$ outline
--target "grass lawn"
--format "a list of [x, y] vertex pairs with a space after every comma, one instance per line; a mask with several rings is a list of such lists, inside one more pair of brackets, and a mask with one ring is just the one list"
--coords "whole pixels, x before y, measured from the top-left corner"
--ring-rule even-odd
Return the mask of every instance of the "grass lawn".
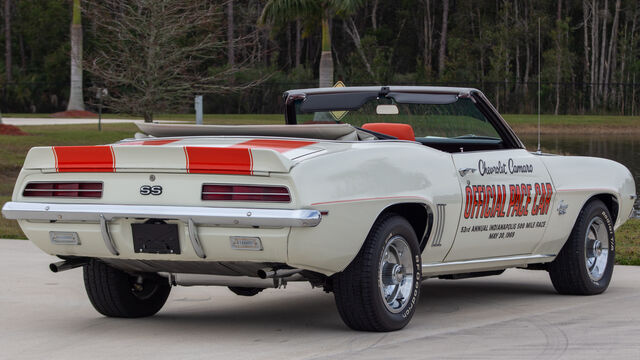
[[[0, 206], [10, 200], [14, 184], [28, 150], [34, 146], [63, 145], [93, 145], [110, 143], [125, 138], [131, 137], [139, 129], [133, 124], [104, 124], [102, 132], [98, 132], [93, 124], [85, 125], [29, 126], [23, 126], [22, 130], [28, 132], [30, 136], [14, 136], [0, 135]], [[616, 232], [617, 240], [616, 259], [619, 264], [640, 265], [640, 220], [630, 220]], [[205, 123], [230, 124], [253, 123], [283, 123], [282, 117], [278, 115], [208, 115], [205, 119]], [[25, 238], [23, 234], [15, 221], [3, 219], [0, 215], [0, 238]], [[527, 124], [537, 119], [535, 115], [517, 115], [513, 121]], [[588, 123], [600, 124], [604, 119], [589, 118], [585, 119], [576, 119], [584, 126]], [[183, 117], [172, 115], [167, 115], [167, 119], [178, 120], [188, 120], [187, 114]], [[635, 121], [640, 121], [640, 118], [620, 120], [620, 123], [631, 123]], [[562, 121], [569, 122], [574, 120], [568, 118]], [[548, 117], [545, 121], [551, 121]]]
[[631, 219], [624, 224], [616, 233], [616, 263], [623, 265], [640, 265], [640, 219]]
[[[206, 124], [284, 124], [284, 114], [203, 114], [203, 122]], [[161, 120], [165, 121], [170, 120], [195, 122], [195, 114], [156, 114], [153, 120]], [[21, 114], [10, 113], [1, 115], [6, 118], [50, 118], [50, 114]], [[143, 120], [143, 118], [124, 114], [103, 114], [103, 119], [124, 119]], [[96, 122], [97, 125], [97, 117]]]

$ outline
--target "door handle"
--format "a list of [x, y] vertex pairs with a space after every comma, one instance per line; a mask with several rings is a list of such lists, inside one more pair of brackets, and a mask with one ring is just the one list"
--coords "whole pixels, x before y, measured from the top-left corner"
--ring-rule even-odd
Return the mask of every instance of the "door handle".
[[467, 175], [469, 173], [473, 173], [477, 170], [474, 168], [462, 168], [458, 170], [461, 177], [463, 177]]

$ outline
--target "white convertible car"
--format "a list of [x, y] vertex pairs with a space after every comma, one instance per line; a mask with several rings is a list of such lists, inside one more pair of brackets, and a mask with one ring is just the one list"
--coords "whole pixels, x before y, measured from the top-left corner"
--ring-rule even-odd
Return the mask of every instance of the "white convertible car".
[[278, 288], [291, 281], [305, 281], [334, 293], [339, 313], [346, 324], [356, 330], [388, 331], [402, 328], [410, 321], [420, 294], [420, 281], [434, 277], [453, 279], [500, 274], [505, 268], [518, 267], [546, 271], [560, 294], [601, 294], [612, 278], [615, 248], [614, 231], [630, 217], [635, 197], [635, 183], [628, 169], [615, 162], [597, 158], [558, 156], [529, 152], [481, 92], [470, 88], [388, 86], [304, 89], [285, 92], [285, 125], [213, 125], [139, 124], [144, 135], [103, 146], [37, 147], [29, 151], [11, 200], [1, 210], [6, 218], [17, 219], [27, 237], [48, 254], [56, 255], [64, 261], [49, 265], [54, 272], [83, 266], [86, 291], [97, 312], [112, 317], [138, 317], [154, 315], [164, 304], [173, 285], [225, 285], [238, 295], [254, 295], [266, 288]]

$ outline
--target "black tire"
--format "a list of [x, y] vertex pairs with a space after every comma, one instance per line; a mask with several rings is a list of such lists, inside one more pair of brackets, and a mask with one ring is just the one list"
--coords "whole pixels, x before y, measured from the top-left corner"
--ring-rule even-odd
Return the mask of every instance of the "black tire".
[[[333, 288], [336, 304], [340, 315], [346, 325], [355, 330], [384, 332], [402, 329], [411, 319], [415, 311], [415, 306], [418, 302], [420, 293], [421, 261], [419, 246], [415, 232], [406, 219], [395, 214], [390, 213], [382, 216], [378, 219], [370, 231], [361, 249], [356, 257], [346, 269], [333, 277]], [[384, 252], [390, 242], [397, 241], [398, 237], [403, 238], [411, 252], [409, 261], [413, 269], [413, 274], [411, 284], [408, 288], [406, 301], [402, 307], [393, 311], [388, 308], [387, 302], [381, 292], [382, 283], [380, 266], [383, 260]]]
[[87, 294], [94, 308], [100, 313], [109, 317], [134, 318], [151, 316], [158, 312], [166, 302], [171, 289], [168, 280], [155, 274], [141, 274], [142, 283], [138, 282], [138, 276], [133, 276], [110, 266], [99, 260], [93, 259], [84, 267], [84, 281]]
[[244, 287], [237, 287], [229, 286], [228, 289], [237, 295], [242, 296], [254, 296], [263, 291], [264, 289], [265, 288]]
[[[550, 264], [548, 269], [552, 283], [557, 292], [561, 294], [578, 295], [592, 295], [604, 292], [610, 283], [613, 271], [615, 259], [615, 244], [614, 223], [608, 209], [601, 200], [593, 200], [584, 206], [579, 215], [569, 238], [555, 260]], [[592, 254], [594, 250], [588, 249], [588, 235], [592, 237], [596, 232], [592, 224], [599, 224], [598, 229], [603, 226], [600, 255], [606, 247], [607, 252], [606, 265], [602, 265], [602, 275], [594, 277], [589, 268], [588, 254]]]

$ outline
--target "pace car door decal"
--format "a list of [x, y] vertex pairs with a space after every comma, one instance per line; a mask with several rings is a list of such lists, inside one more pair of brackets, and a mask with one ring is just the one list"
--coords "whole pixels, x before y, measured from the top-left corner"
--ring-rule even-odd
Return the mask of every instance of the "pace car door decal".
[[532, 154], [523, 149], [483, 151], [452, 154], [456, 169], [473, 169], [477, 171], [459, 172], [458, 176], [463, 204], [455, 239], [446, 261], [454, 261], [477, 258], [528, 254], [532, 252], [544, 234], [551, 212], [555, 190], [548, 171], [538, 156]]
[[531, 215], [545, 215], [549, 212], [550, 203], [553, 193], [553, 188], [551, 183], [545, 183], [523, 184], [518, 184], [467, 185], [465, 188], [465, 198], [464, 219], [503, 217], [519, 217]]

